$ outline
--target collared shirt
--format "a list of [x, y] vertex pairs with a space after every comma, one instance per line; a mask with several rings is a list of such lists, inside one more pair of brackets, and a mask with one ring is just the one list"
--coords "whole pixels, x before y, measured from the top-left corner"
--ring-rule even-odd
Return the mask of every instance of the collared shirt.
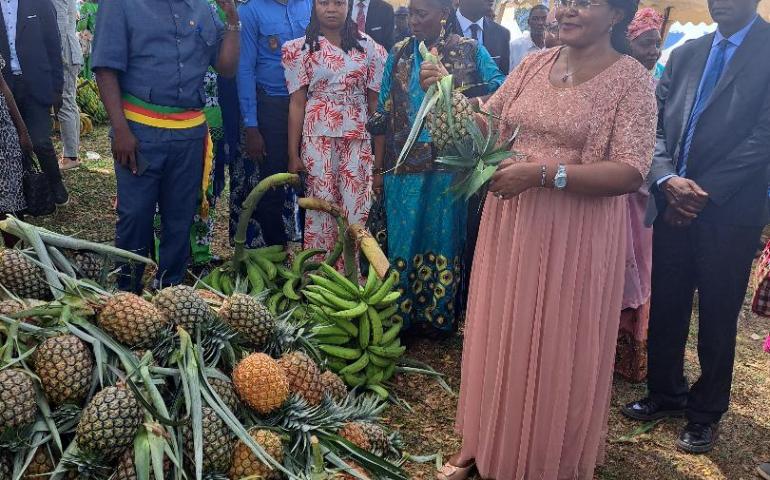
[[[353, 5], [353, 9], [351, 13], [351, 17], [354, 22], [358, 19], [358, 14], [361, 7], [361, 0], [352, 0]], [[370, 0], [363, 0], [364, 18], [366, 20], [368, 16], [368, 9], [370, 4]]]
[[77, 36], [76, 27], [78, 19], [78, 7], [77, 0], [52, 0], [57, 13], [57, 22], [62, 44], [62, 53], [65, 63], [73, 65], [82, 65], [84, 60], [80, 42]]
[[205, 1], [193, 0], [112, 0], [100, 3], [93, 46], [92, 69], [105, 68], [117, 71], [122, 93], [128, 93], [146, 102], [158, 105], [194, 109], [200, 109], [205, 105], [204, 76], [210, 65], [215, 66], [224, 33], [224, 26], [214, 10]]
[[[726, 71], [732, 58], [737, 50], [743, 42], [759, 16], [755, 15], [747, 25], [729, 37], [725, 37], [718, 28], [715, 33], [710, 52], [701, 77], [696, 98], [693, 105], [697, 105], [703, 88], [703, 83], [706, 76], [705, 73], [709, 71], [715, 59], [718, 49], [719, 43], [726, 39], [728, 43], [725, 48], [724, 65], [722, 71], [722, 75]], [[669, 179], [678, 175], [668, 174], [655, 181], [659, 186]]]
[[[474, 22], [468, 19], [461, 14], [459, 8], [456, 11], [456, 16], [458, 21], [464, 37], [473, 39], [483, 45], [484, 17]], [[475, 39], [472, 31], [472, 25], [476, 25], [480, 28], [477, 37]]]
[[533, 41], [530, 34], [529, 34], [511, 40], [510, 45], [510, 70], [512, 71], [521, 63], [524, 58], [531, 53], [536, 52], [541, 50], [541, 47], [537, 46]]
[[21, 68], [16, 49], [16, 36], [18, 12], [18, 0], [2, 0], [2, 12], [7, 34], [10, 51], [10, 67], [13, 74], [21, 74]]
[[258, 89], [270, 96], [288, 96], [283, 68], [281, 64], [281, 48], [285, 42], [304, 36], [310, 20], [312, 0], [289, 0], [284, 4], [276, 0], [251, 0], [239, 8], [242, 27], [239, 69], [237, 77], [240, 106], [243, 119], [246, 127], [257, 127], [257, 93]]

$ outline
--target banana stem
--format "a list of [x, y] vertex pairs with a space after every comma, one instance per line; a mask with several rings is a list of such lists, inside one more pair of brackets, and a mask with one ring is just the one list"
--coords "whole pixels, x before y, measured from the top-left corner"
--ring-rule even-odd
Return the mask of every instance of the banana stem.
[[366, 228], [359, 224], [354, 224], [349, 227], [349, 238], [353, 239], [369, 262], [370, 268], [374, 268], [379, 278], [384, 279], [390, 267], [389, 261], [380, 247], [376, 240]]
[[359, 285], [359, 268], [356, 253], [356, 243], [354, 238], [350, 234], [350, 226], [346, 220], [344, 223], [339, 225], [340, 229], [339, 235], [343, 237], [343, 260], [346, 279], [347, 278], [356, 285]]
[[[333, 216], [336, 220], [338, 225], [338, 242], [342, 242], [342, 252], [345, 271], [345, 276], [356, 284], [358, 284], [358, 268], [355, 256], [355, 244], [349, 240], [347, 234], [349, 226], [347, 219], [339, 206], [318, 198], [299, 198], [298, 205], [303, 209], [323, 212]], [[339, 255], [335, 246], [335, 250], [327, 257], [326, 263], [334, 266]]]
[[242, 204], [242, 210], [240, 215], [234, 240], [234, 254], [231, 263], [235, 272], [239, 272], [245, 257], [245, 245], [249, 222], [258, 204], [262, 198], [270, 189], [290, 184], [298, 185], [299, 181], [299, 176], [295, 174], [285, 173], [279, 173], [268, 177], [259, 182], [256, 187], [252, 190]]
[[24, 231], [22, 227], [27, 227], [33, 229], [40, 237], [45, 244], [54, 246], [59, 248], [79, 250], [89, 250], [109, 257], [115, 259], [121, 259], [130, 260], [154, 266], [154, 262], [148, 258], [113, 246], [70, 237], [44, 229], [22, 221], [10, 215], [4, 220], [0, 221], [0, 229], [16, 236], [22, 236]]

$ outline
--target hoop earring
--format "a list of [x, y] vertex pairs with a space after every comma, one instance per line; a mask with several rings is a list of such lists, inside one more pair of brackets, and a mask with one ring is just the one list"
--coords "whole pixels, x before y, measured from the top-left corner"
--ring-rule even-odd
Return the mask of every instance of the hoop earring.
[[441, 39], [445, 38], [446, 34], [446, 25], [447, 21], [446, 18], [443, 18], [440, 23], [441, 23], [441, 30], [440, 34], [439, 39]]
[[611, 24], [609, 28], [609, 33], [612, 34], [614, 29], [614, 24]]

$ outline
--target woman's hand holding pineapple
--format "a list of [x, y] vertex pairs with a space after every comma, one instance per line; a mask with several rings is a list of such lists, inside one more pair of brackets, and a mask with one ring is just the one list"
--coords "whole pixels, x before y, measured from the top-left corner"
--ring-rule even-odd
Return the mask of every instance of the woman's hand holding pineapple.
[[540, 164], [525, 162], [518, 162], [512, 159], [508, 159], [501, 162], [500, 166], [491, 179], [489, 191], [497, 197], [504, 199], [509, 199], [518, 195], [531, 188], [540, 187], [542, 180], [542, 172]]
[[420, 85], [423, 90], [427, 90], [430, 86], [434, 85], [445, 76], [449, 74], [446, 69], [441, 63], [434, 63], [429, 61], [425, 61], [421, 64], [420, 75]]

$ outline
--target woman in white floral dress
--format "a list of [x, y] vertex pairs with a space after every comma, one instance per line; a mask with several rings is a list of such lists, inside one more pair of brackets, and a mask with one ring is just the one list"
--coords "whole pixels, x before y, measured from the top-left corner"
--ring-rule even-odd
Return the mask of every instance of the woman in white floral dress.
[[[32, 153], [32, 143], [28, 133], [12, 95], [1, 73], [0, 74], [0, 217], [5, 218], [5, 214], [14, 214], [18, 216], [26, 207], [22, 184], [23, 171], [22, 160], [22, 151]], [[14, 239], [3, 234], [6, 245], [13, 243]], [[0, 72], [5, 66], [5, 61], [0, 55]]]
[[[364, 33], [359, 32], [351, 17], [347, 0], [315, 0], [306, 36], [286, 43], [282, 51], [287, 86], [291, 95], [289, 119], [289, 171], [294, 172], [308, 172], [306, 195], [326, 200], [341, 207], [350, 223], [365, 223], [371, 204], [373, 157], [370, 133], [366, 130], [366, 121], [376, 108], [386, 54], [385, 50]], [[306, 214], [304, 233], [304, 247], [332, 249], [337, 239], [337, 225], [330, 215], [311, 211]]]

